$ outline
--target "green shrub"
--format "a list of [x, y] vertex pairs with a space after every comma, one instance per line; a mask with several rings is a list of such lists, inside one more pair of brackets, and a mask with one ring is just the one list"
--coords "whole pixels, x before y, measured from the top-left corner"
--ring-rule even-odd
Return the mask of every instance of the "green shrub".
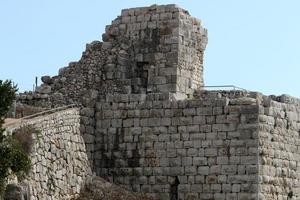
[[24, 179], [30, 170], [31, 164], [29, 156], [31, 152], [34, 141], [33, 140], [33, 134], [37, 134], [40, 132], [36, 128], [31, 125], [26, 125], [14, 130], [11, 136], [6, 136], [0, 144], [0, 155], [3, 155], [0, 160], [0, 188], [3, 188], [2, 190], [0, 189], [0, 194], [4, 194], [6, 178], [11, 174], [13, 174], [17, 176], [19, 180]]
[[13, 102], [15, 98], [16, 90], [17, 92], [17, 87], [12, 84], [12, 82], [7, 80], [5, 81], [0, 80], [0, 142], [4, 139], [4, 135], [3, 134], [4, 130], [2, 127], [2, 126], [4, 122], [4, 118], [7, 113], [10, 109]]
[[26, 126], [21, 126], [21, 127], [15, 130], [14, 131], [12, 135], [14, 140], [18, 142], [18, 146], [19, 144], [22, 150], [23, 149], [26, 154], [29, 155], [32, 149], [33, 143], [34, 143], [33, 138], [33, 134], [38, 134], [39, 132], [34, 126], [30, 125], [24, 125]]
[[6, 136], [2, 127], [4, 120], [5, 116], [9, 110], [15, 98], [15, 94], [17, 90], [16, 86], [13, 86], [11, 81], [4, 81], [0, 80], [0, 156], [0, 198], [2, 200], [5, 189], [7, 179], [9, 175], [13, 174], [18, 176], [18, 178], [22, 178], [29, 172], [31, 165], [30, 159], [27, 153], [31, 150], [30, 148], [32, 140], [28, 142], [24, 140], [31, 134], [21, 135], [21, 133], [14, 134], [14, 136]]
[[0, 145], [0, 153], [1, 157], [0, 162], [0, 196], [3, 196], [4, 191], [7, 177], [12, 174], [17, 175], [18, 179], [23, 179], [29, 171], [31, 166], [30, 158], [27, 154], [22, 148], [19, 142], [16, 140], [11, 136], [6, 136], [2, 141]]

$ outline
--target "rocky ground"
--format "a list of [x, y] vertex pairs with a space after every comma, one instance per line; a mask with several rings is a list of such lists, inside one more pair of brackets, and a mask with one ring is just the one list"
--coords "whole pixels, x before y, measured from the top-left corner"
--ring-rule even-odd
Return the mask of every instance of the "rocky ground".
[[120, 187], [110, 183], [99, 177], [94, 177], [91, 182], [86, 186], [85, 190], [81, 193], [80, 197], [75, 200], [153, 200], [155, 199], [144, 194], [131, 192], [124, 189]]

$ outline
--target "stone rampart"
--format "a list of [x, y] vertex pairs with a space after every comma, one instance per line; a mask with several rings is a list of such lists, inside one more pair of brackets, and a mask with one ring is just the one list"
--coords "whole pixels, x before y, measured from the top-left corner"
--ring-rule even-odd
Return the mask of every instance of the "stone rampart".
[[123, 185], [132, 190], [150, 193], [161, 199], [251, 199], [257, 198], [258, 184], [258, 127], [259, 105], [255, 95], [237, 91], [233, 92], [207, 92], [201, 96], [206, 98], [198, 98], [183, 100], [173, 100], [169, 96], [157, 94], [133, 97], [132, 95], [107, 96], [106, 102], [98, 102], [96, 108], [95, 155], [95, 169], [98, 175], [110, 177], [115, 183]]
[[300, 199], [300, 142], [299, 136], [300, 130], [300, 100], [286, 96], [282, 96], [276, 100], [270, 98], [266, 99], [261, 107], [261, 111], [259, 117], [259, 164], [259, 191], [260, 199]]
[[20, 126], [32, 125], [40, 132], [33, 135], [35, 139], [34, 142], [31, 155], [32, 167], [28, 178], [30, 199], [34, 200], [43, 199], [55, 200], [62, 199], [70, 199], [79, 195], [81, 189], [85, 184], [87, 178], [92, 176], [92, 173], [90, 165], [86, 152], [85, 142], [80, 132], [80, 119], [79, 110], [76, 108], [71, 108], [48, 115], [35, 117], [35, 118], [25, 120], [21, 123], [16, 124], [8, 128], [8, 131], [12, 131]]
[[[45, 139], [64, 143], [69, 140], [73, 151], [81, 153], [74, 155], [70, 152], [69, 156], [83, 155], [83, 159], [76, 158], [74, 164], [88, 169], [87, 160], [92, 171], [98, 175], [108, 178], [112, 182], [135, 191], [142, 191], [164, 200], [189, 200], [193, 199], [210, 200], [268, 200], [299, 199], [300, 179], [299, 147], [300, 117], [299, 100], [286, 96], [265, 96], [259, 93], [243, 91], [203, 91], [203, 55], [207, 42], [207, 32], [201, 25], [200, 21], [190, 16], [188, 12], [174, 5], [160, 6], [154, 5], [149, 7], [126, 9], [107, 27], [103, 36], [103, 42], [96, 41], [89, 44], [79, 61], [70, 63], [68, 67], [60, 69], [58, 75], [53, 77], [46, 76], [42, 77], [43, 83], [35, 93], [26, 93], [18, 95], [18, 103], [27, 105], [26, 110], [31, 106], [37, 110], [74, 103], [80, 106], [74, 117], [72, 128], [68, 128], [68, 115], [54, 118], [47, 118], [43, 121], [31, 122], [41, 126], [50, 127], [50, 131], [45, 133]], [[69, 150], [66, 146], [62, 146], [51, 154], [53, 147], [47, 154], [58, 156], [57, 152], [64, 152]], [[38, 184], [35, 190], [39, 190], [45, 186], [43, 177], [37, 177]], [[73, 178], [80, 182], [88, 172], [83, 169], [82, 174]], [[60, 183], [71, 184], [62, 174], [63, 178], [54, 179]], [[57, 198], [64, 191], [60, 188], [53, 198]], [[77, 194], [79, 188], [71, 186], [72, 190]], [[53, 163], [46, 161], [45, 170]], [[64, 160], [57, 167], [65, 166]]]

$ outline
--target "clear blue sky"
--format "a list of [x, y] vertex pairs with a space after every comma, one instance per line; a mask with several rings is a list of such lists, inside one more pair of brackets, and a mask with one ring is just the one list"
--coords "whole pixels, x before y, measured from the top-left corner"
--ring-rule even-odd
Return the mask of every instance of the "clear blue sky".
[[59, 68], [66, 66], [69, 62], [79, 60], [86, 44], [94, 40], [100, 40], [105, 27], [125, 8], [158, 4], [175, 3], [188, 10], [194, 16], [202, 20], [203, 24], [208, 30], [209, 41], [205, 55], [204, 77], [206, 85], [216, 85], [233, 84], [251, 90], [258, 91], [268, 94], [289, 94], [300, 98], [300, 27], [299, 23], [300, 17], [300, 0], [250, 0], [246, 1], [236, 0], [182, 0], [174, 1], [164, 0], [159, 1], [141, 0], [57, 0], [0, 0], [0, 79], [11, 79], [19, 85], [20, 90], [31, 89], [35, 76], [50, 75], [56, 75]]

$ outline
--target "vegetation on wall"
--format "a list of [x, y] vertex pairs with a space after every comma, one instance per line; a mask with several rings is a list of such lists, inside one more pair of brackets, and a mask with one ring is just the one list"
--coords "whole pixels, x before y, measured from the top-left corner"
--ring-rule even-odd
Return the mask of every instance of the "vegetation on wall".
[[5, 190], [6, 180], [8, 176], [12, 174], [16, 175], [20, 178], [24, 177], [27, 172], [29, 171], [30, 167], [30, 159], [28, 155], [30, 148], [32, 140], [27, 140], [32, 137], [25, 136], [21, 136], [22, 132], [20, 131], [8, 136], [4, 134], [4, 130], [2, 126], [4, 122], [5, 116], [9, 110], [15, 98], [15, 95], [17, 90], [16, 86], [13, 86], [11, 81], [4, 81], [0, 80], [0, 156], [0, 200]]
[[16, 86], [13, 86], [11, 81], [4, 81], [0, 80], [0, 143], [3, 139], [3, 133], [4, 129], [2, 128], [2, 124], [3, 126], [5, 116], [9, 110], [15, 98], [15, 95], [17, 90]]

